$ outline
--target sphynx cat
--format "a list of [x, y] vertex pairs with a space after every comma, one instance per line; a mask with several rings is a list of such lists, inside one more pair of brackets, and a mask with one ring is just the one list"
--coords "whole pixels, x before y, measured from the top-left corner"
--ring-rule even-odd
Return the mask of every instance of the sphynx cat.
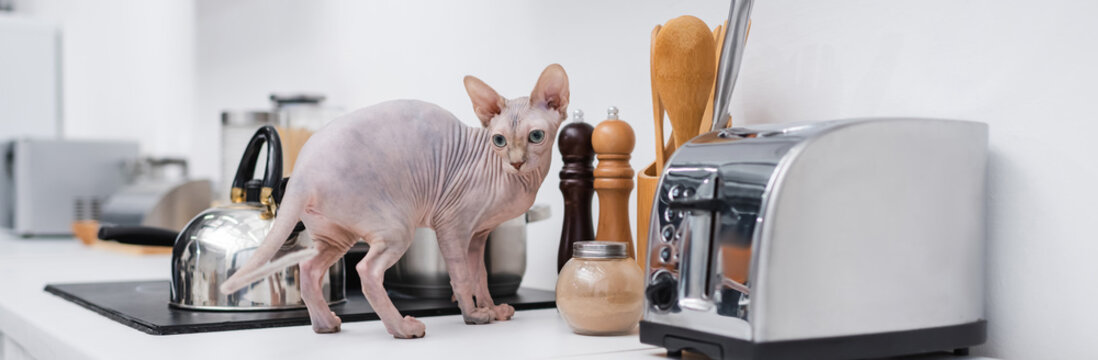
[[[381, 103], [344, 115], [313, 135], [301, 150], [271, 231], [246, 264], [220, 286], [222, 293], [231, 293], [293, 263], [301, 263], [301, 293], [316, 333], [340, 332], [341, 320], [330, 310], [319, 287], [329, 268], [359, 240], [369, 243], [369, 252], [355, 267], [362, 280], [362, 290], [390, 334], [397, 338], [417, 338], [425, 335], [424, 323], [410, 316], [401, 317], [382, 286], [384, 272], [408, 250], [416, 227], [434, 228], [449, 273], [454, 294], [466, 324], [480, 324], [512, 318], [515, 309], [506, 304], [496, 305], [489, 294], [484, 260], [485, 242], [490, 231], [502, 222], [527, 212], [549, 169], [553, 143], [559, 126], [566, 116], [569, 97], [568, 77], [561, 66], [553, 63], [542, 72], [530, 96], [507, 100], [479, 79], [466, 75], [464, 84], [483, 129], [465, 126], [451, 113], [433, 104], [412, 100], [400, 100]], [[304, 223], [315, 243], [313, 248], [284, 255], [272, 260], [299, 220]]]

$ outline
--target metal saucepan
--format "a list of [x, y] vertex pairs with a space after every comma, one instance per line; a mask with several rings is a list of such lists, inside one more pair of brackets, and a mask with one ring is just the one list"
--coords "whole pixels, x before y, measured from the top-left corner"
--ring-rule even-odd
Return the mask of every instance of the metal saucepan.
[[[453, 294], [445, 263], [438, 246], [435, 231], [425, 228], [417, 228], [413, 242], [403, 257], [386, 272], [384, 282], [387, 289], [401, 295], [424, 298], [450, 298]], [[519, 287], [526, 268], [526, 224], [546, 219], [551, 215], [549, 205], [537, 204], [524, 214], [501, 224], [490, 233], [485, 250], [485, 260], [490, 294], [497, 297], [515, 294]], [[352, 267], [357, 260], [353, 258], [356, 254], [348, 254], [347, 265]], [[361, 246], [356, 257], [360, 259], [367, 247]], [[348, 283], [355, 284], [354, 275], [349, 273]]]

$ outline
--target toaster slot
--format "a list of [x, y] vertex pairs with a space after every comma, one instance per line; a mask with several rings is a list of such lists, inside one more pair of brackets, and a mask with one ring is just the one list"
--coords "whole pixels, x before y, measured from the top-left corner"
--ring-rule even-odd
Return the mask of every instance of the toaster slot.
[[723, 208], [714, 215], [713, 241], [717, 248], [717, 255], [714, 260], [722, 282], [719, 286], [721, 298], [718, 314], [747, 319], [751, 284], [750, 279], [754, 246], [755, 230], [764, 219], [760, 218], [761, 209], [765, 200], [766, 189], [775, 168], [773, 163], [761, 162], [742, 162], [722, 168], [720, 186], [716, 197]]
[[683, 256], [681, 266], [683, 278], [680, 282], [680, 297], [679, 304], [681, 308], [699, 311], [706, 311], [712, 308], [712, 303], [709, 299], [710, 279], [708, 275], [711, 271], [709, 256], [712, 252], [710, 239], [712, 213], [704, 210], [687, 210], [681, 228], [683, 241], [681, 252]]

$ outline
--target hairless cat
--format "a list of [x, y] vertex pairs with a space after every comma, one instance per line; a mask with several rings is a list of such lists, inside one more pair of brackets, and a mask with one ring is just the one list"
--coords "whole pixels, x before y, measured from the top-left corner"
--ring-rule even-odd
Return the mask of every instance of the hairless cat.
[[[561, 66], [553, 63], [542, 72], [530, 96], [506, 100], [478, 78], [465, 76], [464, 84], [483, 129], [465, 126], [451, 113], [435, 105], [415, 100], [400, 100], [381, 103], [342, 116], [312, 136], [301, 150], [271, 231], [246, 264], [219, 287], [228, 294], [299, 261], [302, 273], [301, 290], [315, 333], [339, 332], [341, 320], [329, 309], [319, 286], [328, 269], [358, 240], [369, 243], [369, 252], [355, 267], [362, 280], [362, 290], [390, 334], [398, 338], [415, 338], [425, 336], [425, 325], [411, 316], [401, 317], [382, 285], [384, 272], [398, 260], [409, 247], [416, 227], [434, 228], [454, 293], [466, 324], [479, 324], [510, 319], [515, 310], [507, 304], [496, 305], [489, 294], [483, 254], [488, 233], [502, 222], [522, 214], [531, 206], [551, 164], [552, 145], [558, 128], [566, 116], [569, 96], [568, 77]], [[299, 220], [306, 225], [316, 247], [274, 258]]]

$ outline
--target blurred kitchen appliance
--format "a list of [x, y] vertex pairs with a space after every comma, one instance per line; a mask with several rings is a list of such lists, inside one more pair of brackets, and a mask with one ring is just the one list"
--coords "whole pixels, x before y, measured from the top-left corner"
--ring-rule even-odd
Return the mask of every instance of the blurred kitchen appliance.
[[[4, 154], [5, 144], [15, 139], [24, 137], [43, 139], [57, 138], [60, 134], [61, 124], [60, 108], [61, 98], [60, 54], [61, 36], [57, 26], [48, 22], [24, 17], [0, 15], [0, 49], [4, 49], [0, 61], [0, 104], [0, 154]], [[13, 196], [10, 176], [0, 176], [0, 227], [11, 228], [13, 224]], [[5, 159], [0, 158], [0, 162], [7, 163]], [[5, 2], [0, 1], [1, 9]]]
[[725, 129], [701, 135], [678, 149], [662, 175], [651, 216], [645, 310], [640, 333], [641, 342], [666, 347], [671, 353], [687, 349], [726, 359], [828, 359], [871, 358], [965, 348], [984, 343], [985, 200], [988, 126], [974, 122], [921, 119], [862, 119], [800, 124], [777, 124]]
[[3, 148], [2, 186], [0, 190], [0, 207], [5, 207], [8, 216], [2, 220], [4, 226], [9, 227], [17, 234], [26, 237], [38, 235], [71, 235], [75, 212], [79, 208], [90, 208], [93, 212], [111, 195], [120, 189], [127, 181], [125, 163], [138, 158], [138, 143], [130, 141], [97, 141], [21, 139], [6, 143]]
[[[99, 219], [101, 223], [123, 226], [136, 226], [151, 227], [179, 231], [196, 215], [210, 206], [212, 199], [212, 184], [208, 179], [194, 180], [189, 178], [187, 161], [183, 159], [169, 158], [145, 158], [133, 162], [131, 168], [133, 179], [131, 184], [127, 185], [111, 196], [102, 204]], [[178, 175], [172, 176], [164, 174], [167, 167], [175, 167], [179, 169]]]

